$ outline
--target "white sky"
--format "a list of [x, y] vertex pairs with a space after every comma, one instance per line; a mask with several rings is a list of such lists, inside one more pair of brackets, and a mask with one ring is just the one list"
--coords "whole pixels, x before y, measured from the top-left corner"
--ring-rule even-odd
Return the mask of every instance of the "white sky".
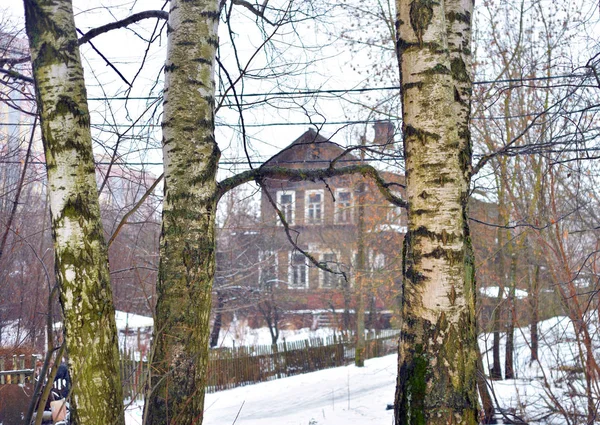
[[[328, 42], [327, 36], [310, 21], [298, 26], [305, 49], [296, 48], [300, 40], [287, 28], [279, 30], [286, 35], [275, 40], [282, 51], [275, 59], [281, 63], [293, 65], [309, 60], [322, 58], [295, 76], [244, 82], [243, 93], [258, 93], [313, 89], [343, 89], [360, 87], [363, 77], [346, 65], [357, 61], [339, 41], [328, 47], [313, 49], [309, 47]], [[270, 106], [253, 109], [243, 113], [250, 144], [250, 152], [254, 160], [265, 160], [300, 136], [309, 126], [310, 119], [316, 123], [335, 122], [360, 119], [355, 106], [335, 98], [328, 100], [320, 98], [317, 105], [312, 99], [298, 99], [303, 105], [292, 105], [284, 109]], [[127, 102], [114, 98], [123, 96], [126, 87], [120, 78], [87, 43], [82, 47], [92, 124], [97, 130], [94, 135], [103, 140], [115, 141], [115, 136], [107, 132], [115, 129], [122, 132], [150, 105], [154, 104], [152, 100], [131, 100]], [[129, 82], [133, 80], [148, 44], [141, 37], [149, 37], [158, 21], [159, 29], [165, 22], [150, 18], [131, 27], [139, 34], [124, 28], [97, 37], [91, 41], [119, 70]], [[143, 10], [160, 9], [165, 1], [124, 2], [115, 0], [93, 1], [74, 1], [77, 27], [84, 32], [92, 28]], [[239, 171], [247, 168], [240, 142], [239, 115], [237, 110], [223, 108], [218, 112], [216, 135], [222, 154], [222, 170], [233, 168]], [[166, 39], [164, 31], [149, 50], [145, 66], [137, 78], [131, 93], [131, 97], [159, 96], [162, 88], [162, 68], [166, 54]], [[146, 141], [131, 142], [127, 161], [157, 164], [161, 162], [159, 127], [148, 129], [136, 127], [127, 134], [149, 135]], [[262, 40], [252, 16], [244, 12], [235, 21], [233, 28], [242, 64], [248, 60]], [[226, 26], [220, 23], [221, 58], [234, 79], [237, 75]], [[327, 125], [323, 127], [324, 136], [334, 135], [333, 140], [341, 144], [355, 143], [359, 138], [343, 129], [344, 125]], [[22, 22], [22, 2], [14, 1], [10, 10], [13, 17]], [[264, 55], [259, 54], [250, 64], [250, 69], [260, 69], [264, 63]], [[159, 113], [150, 121], [150, 113], [146, 113], [139, 124], [150, 122], [157, 126], [160, 122]], [[274, 126], [260, 127], [261, 124], [286, 123], [307, 123], [291, 126]], [[370, 135], [372, 124], [361, 124], [357, 129]], [[161, 172], [161, 165], [152, 165], [148, 168], [157, 175]], [[242, 160], [237, 169], [228, 162]], [[242, 92], [242, 85], [236, 84], [237, 93]], [[112, 97], [110, 102], [94, 99]], [[232, 124], [234, 128], [227, 128], [222, 124]], [[261, 98], [249, 97], [247, 102]]]

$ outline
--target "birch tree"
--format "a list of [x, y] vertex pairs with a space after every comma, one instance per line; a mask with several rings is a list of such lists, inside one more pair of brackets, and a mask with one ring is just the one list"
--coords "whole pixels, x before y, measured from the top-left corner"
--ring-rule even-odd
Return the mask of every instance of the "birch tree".
[[26, 27], [29, 41], [47, 167], [48, 185], [54, 242], [56, 279], [59, 285], [70, 371], [73, 382], [72, 399], [72, 417], [74, 423], [88, 424], [97, 423], [124, 424], [122, 392], [118, 364], [117, 338], [106, 247], [100, 216], [91, 139], [90, 122], [85, 87], [71, 2], [67, 0], [25, 0]]
[[164, 94], [163, 143], [165, 190], [160, 251], [160, 259], [154, 342], [153, 375], [151, 380], [152, 392], [147, 399], [147, 421], [151, 424], [181, 424], [202, 423], [204, 388], [207, 372], [212, 282], [215, 270], [215, 248], [216, 174], [220, 153], [214, 137], [214, 68], [218, 38], [219, 3], [215, 0], [200, 1], [171, 1]]
[[431, 2], [426, 0], [397, 1], [397, 48], [400, 65], [408, 207], [408, 228], [404, 251], [402, 310], [403, 320], [399, 352], [399, 371], [395, 403], [395, 424], [476, 424], [478, 420], [476, 381], [478, 351], [476, 339], [474, 266], [466, 212], [471, 164], [470, 134], [468, 129], [471, 93], [471, 55], [470, 48], [472, 0]]

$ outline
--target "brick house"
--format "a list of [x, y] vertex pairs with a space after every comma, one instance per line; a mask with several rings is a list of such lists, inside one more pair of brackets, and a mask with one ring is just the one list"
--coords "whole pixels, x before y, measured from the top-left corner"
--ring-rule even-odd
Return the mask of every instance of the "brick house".
[[[394, 306], [399, 286], [402, 242], [406, 229], [406, 215], [399, 209], [385, 200], [371, 179], [356, 175], [345, 175], [319, 181], [264, 179], [260, 204], [260, 222], [256, 229], [247, 229], [242, 233], [238, 232], [238, 248], [227, 253], [221, 250], [217, 263], [223, 277], [225, 270], [244, 269], [245, 278], [239, 280], [259, 291], [267, 290], [275, 294], [281, 307], [288, 316], [305, 314], [304, 325], [319, 316], [320, 323], [334, 321], [341, 327], [341, 313], [352, 314], [356, 306], [356, 289], [355, 285], [358, 233], [358, 206], [361, 200], [364, 206], [365, 286], [367, 311], [372, 311], [370, 319], [375, 321], [375, 314], [385, 312], [387, 322]], [[336, 168], [360, 163], [360, 158], [310, 129], [265, 163], [262, 167], [281, 167], [301, 169], [323, 169], [329, 167], [332, 160], [336, 159]], [[273, 205], [280, 210], [289, 225], [290, 236], [296, 245], [335, 272], [331, 273], [320, 269], [310, 262], [290, 241]], [[383, 146], [393, 135], [391, 125], [385, 122], [376, 124], [376, 143]], [[382, 171], [383, 180], [399, 184], [393, 191], [402, 197], [402, 176]]]

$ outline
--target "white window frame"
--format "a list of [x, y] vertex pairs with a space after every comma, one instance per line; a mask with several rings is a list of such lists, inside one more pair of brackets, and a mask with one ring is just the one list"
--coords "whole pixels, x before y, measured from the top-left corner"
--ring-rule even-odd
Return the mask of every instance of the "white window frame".
[[[288, 255], [289, 260], [288, 275], [288, 289], [308, 289], [309, 269], [306, 257], [302, 253], [295, 251], [290, 251]], [[294, 281], [294, 267], [299, 266], [303, 266], [305, 271], [304, 276], [304, 285], [296, 285]], [[295, 265], [293, 260], [296, 255], [303, 257], [303, 261], [301, 265]]]
[[[334, 223], [337, 224], [352, 224], [354, 221], [354, 197], [353, 193], [350, 189], [346, 188], [339, 188], [335, 190], [336, 203], [335, 201]], [[341, 197], [341, 193], [348, 193], [350, 196], [350, 206], [345, 206], [339, 201]], [[342, 222], [340, 219], [342, 213], [348, 214], [348, 220]]]
[[[316, 190], [305, 190], [305, 225], [319, 225], [323, 223], [324, 216], [325, 212], [324, 207], [324, 189], [320, 189]], [[317, 193], [320, 197], [320, 217], [317, 219], [310, 219], [309, 214], [311, 203], [309, 203], [309, 197], [312, 195], [317, 195]]]
[[[276, 195], [277, 203], [277, 207], [283, 214], [286, 219], [288, 225], [295, 225], [296, 194], [295, 191], [291, 190], [280, 190], [282, 191], [277, 191]], [[287, 216], [284, 209], [282, 207], [283, 205], [280, 198], [287, 195], [291, 195], [291, 217]], [[278, 215], [277, 219], [277, 223], [280, 227], [284, 225]]]
[[[341, 279], [343, 279], [343, 275], [339, 274], [334, 274], [321, 269], [319, 269], [319, 287], [323, 289], [336, 289], [341, 287], [342, 285]], [[334, 255], [334, 260], [326, 263], [326, 266], [332, 270], [340, 272], [341, 270], [340, 257], [340, 253], [337, 251], [329, 251], [325, 252], [321, 252], [319, 256], [319, 262], [325, 262], [325, 255]], [[325, 286], [326, 275], [331, 278], [334, 282], [334, 286]]]
[[[263, 283], [263, 278], [266, 268], [273, 268], [275, 273], [275, 280], [273, 283], [279, 282], [278, 269], [278, 257], [277, 253], [271, 250], [259, 251], [259, 275], [258, 286], [261, 287]], [[273, 260], [272, 263], [266, 263], [269, 259]]]
[[[390, 207], [388, 211], [387, 210], [386, 221], [390, 224], [396, 224], [400, 225], [402, 221], [402, 217], [403, 209], [396, 205], [390, 203]], [[397, 191], [392, 191], [393, 195], [401, 199], [402, 199], [402, 194]]]

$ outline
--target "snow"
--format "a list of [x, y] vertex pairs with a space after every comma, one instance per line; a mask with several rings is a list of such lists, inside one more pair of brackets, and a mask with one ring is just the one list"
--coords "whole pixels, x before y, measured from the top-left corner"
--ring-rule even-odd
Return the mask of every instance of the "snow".
[[[482, 295], [487, 297], [494, 298], [498, 297], [499, 290], [499, 286], [489, 286], [487, 287], [481, 287], [479, 291]], [[515, 289], [515, 297], [518, 299], [522, 299], [527, 298], [528, 294], [525, 290]], [[507, 298], [509, 294], [509, 288], [504, 287], [503, 290], [503, 298]]]
[[[393, 424], [393, 412], [386, 409], [386, 405], [393, 402], [397, 369], [397, 355], [391, 355], [366, 361], [364, 369], [349, 366], [325, 370], [238, 388], [206, 395], [204, 425], [331, 425]], [[556, 412], [558, 403], [568, 412], [579, 411], [585, 414], [586, 400], [576, 395], [586, 393], [581, 374], [573, 374], [573, 367], [577, 366], [578, 354], [573, 325], [567, 317], [560, 316], [539, 322], [540, 341], [539, 362], [530, 362], [529, 331], [527, 327], [515, 329], [515, 365], [516, 379], [490, 382], [494, 397], [503, 411], [521, 418], [531, 425], [541, 424], [563, 425], [568, 423]], [[491, 334], [481, 334], [479, 341], [483, 355], [484, 369], [488, 371], [491, 360]], [[596, 359], [600, 354], [600, 340], [597, 326], [598, 320], [596, 314], [586, 318], [594, 343]], [[142, 405], [138, 403], [127, 409], [127, 425], [141, 425]], [[505, 335], [501, 334], [501, 363], [504, 367], [504, 353]], [[258, 341], [265, 336], [257, 336]]]
[[116, 325], [118, 330], [123, 330], [127, 329], [132, 330], [142, 328], [149, 328], [153, 327], [153, 318], [136, 314], [119, 311], [117, 310], [115, 313]]
[[[263, 425], [267, 424], [288, 425], [340, 425], [393, 424], [393, 410], [385, 410], [388, 403], [393, 403], [397, 366], [397, 355], [390, 355], [385, 357], [367, 360], [364, 368], [348, 366], [320, 371], [215, 393], [206, 395], [204, 425]], [[141, 425], [142, 408], [141, 404], [135, 404], [127, 410], [126, 425]]]
[[[271, 335], [267, 327], [255, 328], [250, 328], [245, 320], [234, 319], [230, 324], [228, 328], [221, 329], [218, 346], [221, 347], [232, 347], [262, 345], [268, 345], [272, 344], [272, 340]], [[330, 328], [321, 328], [314, 330], [307, 328], [296, 329], [298, 330], [286, 329], [281, 329], [278, 342], [289, 342], [305, 340], [313, 338], [325, 338], [333, 334], [334, 331]]]

